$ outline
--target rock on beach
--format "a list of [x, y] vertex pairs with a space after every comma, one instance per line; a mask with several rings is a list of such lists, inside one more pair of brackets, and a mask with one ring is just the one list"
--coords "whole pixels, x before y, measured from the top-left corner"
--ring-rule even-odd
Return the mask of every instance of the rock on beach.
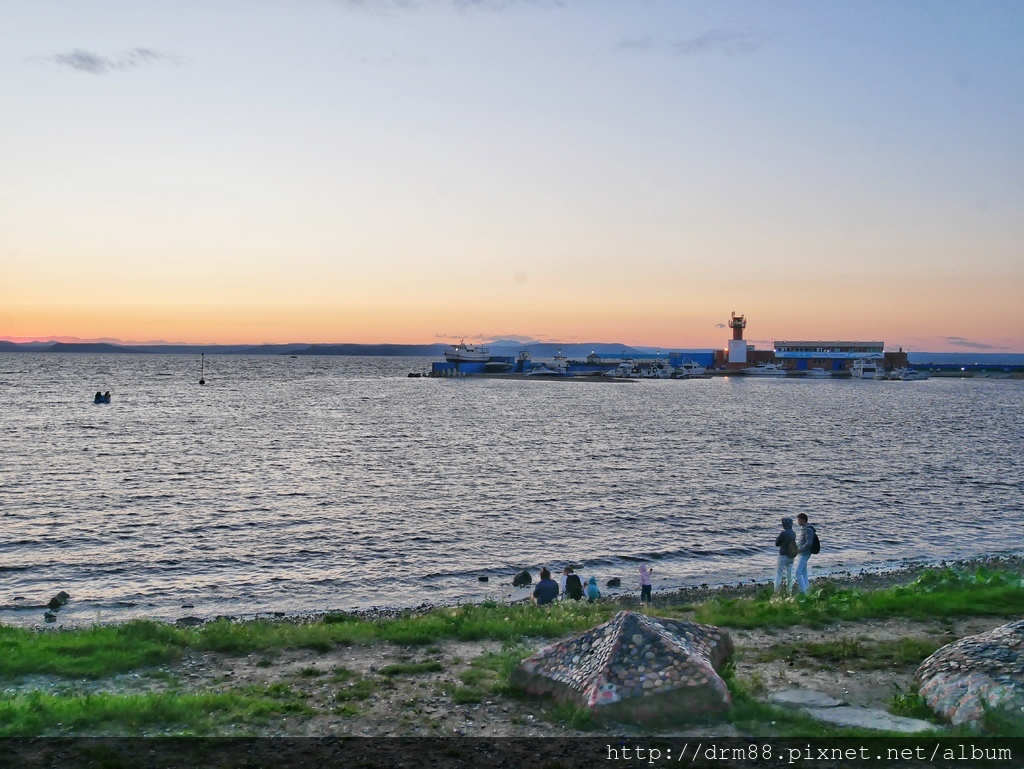
[[954, 725], [969, 723], [981, 726], [987, 710], [999, 711], [1024, 719], [1024, 618], [998, 627], [988, 632], [966, 637], [939, 649], [922, 663], [914, 677], [920, 694], [930, 708]]
[[732, 705], [728, 688], [716, 671], [733, 653], [733, 644], [727, 632], [715, 627], [621, 611], [608, 622], [542, 649], [515, 668], [511, 676], [512, 685], [531, 694], [544, 695], [588, 709], [595, 718], [635, 723], [664, 722], [727, 710]]

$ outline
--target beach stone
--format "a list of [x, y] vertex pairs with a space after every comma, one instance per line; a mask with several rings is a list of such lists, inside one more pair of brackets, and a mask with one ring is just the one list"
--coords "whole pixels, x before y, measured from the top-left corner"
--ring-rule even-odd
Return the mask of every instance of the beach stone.
[[56, 611], [68, 603], [70, 599], [70, 595], [64, 591], [61, 591], [51, 598], [47, 605], [49, 609]]
[[531, 584], [533, 580], [531, 575], [528, 570], [523, 570], [514, 576], [512, 583], [514, 587], [523, 587]]
[[48, 623], [54, 623], [57, 619], [57, 614], [51, 611], [45, 611], [44, 614], [44, 621]]
[[621, 578], [611, 578], [606, 582], [606, 587], [617, 587], [621, 586]]
[[[731, 708], [731, 698], [726, 684], [716, 672], [733, 653], [733, 644], [727, 632], [711, 626], [621, 611], [608, 622], [543, 648], [514, 669], [510, 677], [511, 686], [531, 694], [546, 696], [587, 709], [596, 718], [606, 721], [640, 724], [672, 722], [699, 715], [719, 713]], [[670, 675], [671, 671], [685, 668], [695, 673], [688, 679]], [[653, 652], [654, 658], [648, 659], [647, 652]]]
[[776, 692], [770, 695], [769, 701], [778, 705], [790, 707], [805, 707], [828, 708], [841, 706], [845, 703], [824, 693], [809, 689], [794, 689]]
[[479, 576], [478, 579], [479, 582], [487, 582], [489, 581], [489, 577], [487, 576]]
[[837, 707], [810, 707], [803, 709], [804, 713], [817, 720], [837, 726], [896, 732], [911, 734], [937, 729], [937, 725], [923, 720], [894, 715], [882, 710], [856, 706], [844, 705]]
[[926, 704], [940, 716], [954, 725], [967, 724], [982, 725], [987, 709], [1021, 717], [1024, 712], [1024, 618], [998, 627], [985, 633], [966, 637], [941, 648], [925, 660], [915, 673], [915, 683]]
[[175, 621], [177, 625], [188, 627], [195, 627], [204, 624], [204, 620], [198, 617], [192, 616], [186, 616]]

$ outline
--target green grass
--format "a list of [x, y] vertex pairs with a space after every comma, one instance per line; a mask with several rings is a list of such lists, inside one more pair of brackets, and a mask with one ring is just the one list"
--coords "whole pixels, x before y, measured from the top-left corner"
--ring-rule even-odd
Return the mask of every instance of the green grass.
[[971, 572], [948, 569], [927, 571], [909, 585], [869, 591], [841, 589], [828, 581], [808, 594], [789, 599], [772, 598], [766, 589], [753, 597], [712, 600], [696, 606], [695, 621], [729, 627], [748, 628], [805, 624], [819, 627], [838, 620], [896, 617], [922, 620], [974, 616], [1018, 616], [1024, 613], [1024, 586], [1019, 574], [981, 569]]
[[781, 659], [787, 659], [801, 666], [806, 666], [813, 661], [823, 668], [831, 668], [841, 663], [844, 667], [865, 670], [917, 665], [944, 644], [928, 639], [907, 637], [896, 641], [869, 642], [850, 638], [843, 638], [835, 641], [780, 644], [754, 654], [751, 659], [756, 662], [768, 662]]
[[98, 678], [143, 667], [154, 666], [178, 660], [187, 644], [186, 639], [177, 628], [149, 621], [134, 621], [127, 624], [70, 631], [40, 632], [19, 628], [0, 627], [0, 678], [29, 674], [49, 674], [70, 677]]
[[358, 676], [343, 686], [339, 688], [335, 694], [335, 699], [340, 702], [368, 699], [376, 689], [378, 684], [374, 679], [360, 676]]
[[186, 694], [151, 693], [134, 695], [119, 695], [104, 693], [69, 696], [54, 695], [37, 692], [0, 698], [0, 737], [25, 737], [53, 733], [123, 734], [165, 733], [208, 734], [235, 730], [241, 732], [246, 725], [259, 725], [288, 714], [306, 714], [311, 712], [292, 692], [286, 688], [256, 688], [224, 693]]
[[457, 686], [451, 692], [452, 701], [456, 704], [473, 704], [481, 702], [485, 696], [485, 692], [477, 687], [465, 686]]
[[609, 618], [615, 609], [611, 605], [564, 604], [541, 608], [523, 604], [512, 605], [492, 602], [439, 609], [429, 613], [384, 620], [363, 620], [344, 615], [329, 615], [323, 621], [303, 624], [264, 621], [234, 622], [223, 620], [192, 629], [139, 620], [116, 626], [41, 632], [20, 628], [0, 627], [0, 679], [32, 674], [96, 678], [177, 661], [186, 650], [237, 655], [260, 653], [264, 655], [256, 664], [270, 667], [272, 654], [284, 649], [310, 649], [324, 653], [338, 646], [386, 641], [404, 645], [427, 645], [449, 638], [467, 641], [487, 639], [514, 640], [525, 637], [557, 637], [593, 626]]
[[443, 665], [435, 659], [416, 663], [400, 663], [388, 665], [380, 668], [378, 672], [383, 676], [414, 675], [443, 671]]

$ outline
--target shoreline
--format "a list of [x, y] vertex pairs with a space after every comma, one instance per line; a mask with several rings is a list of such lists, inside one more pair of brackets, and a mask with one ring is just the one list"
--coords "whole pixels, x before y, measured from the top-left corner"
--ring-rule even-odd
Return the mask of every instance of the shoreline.
[[[532, 583], [528, 588], [512, 588], [510, 584], [501, 586], [513, 591], [522, 590], [523, 594], [517, 597], [512, 594], [504, 598], [490, 595], [477, 600], [425, 601], [413, 606], [377, 606], [288, 612], [271, 610], [257, 612], [209, 613], [165, 612], [181, 615], [173, 618], [149, 616], [97, 620], [97, 616], [63, 619], [58, 609], [55, 622], [8, 623], [0, 619], [0, 626], [20, 627], [40, 631], [72, 630], [96, 626], [114, 626], [133, 621], [150, 621], [165, 624], [195, 627], [222, 620], [237, 623], [260, 621], [305, 624], [318, 622], [329, 616], [369, 621], [416, 616], [467, 605], [495, 602], [500, 604], [517, 605], [531, 602]], [[859, 571], [843, 568], [816, 570], [811, 561], [811, 584], [826, 582], [842, 587], [881, 588], [908, 583], [921, 573], [930, 569], [951, 568], [957, 569], [998, 568], [1024, 571], [1024, 551], [1005, 551], [994, 554], [926, 562], [904, 561], [863, 567]], [[675, 603], [695, 603], [717, 598], [749, 597], [772, 586], [774, 575], [766, 572], [761, 580], [691, 584], [655, 585], [655, 595]], [[639, 597], [639, 588], [603, 588], [602, 602], [635, 605]], [[47, 604], [35, 604], [3, 607], [0, 611], [29, 612], [47, 610]]]
[[[928, 655], [952, 641], [1003, 625], [1024, 611], [1024, 556], [1001, 556], [945, 562], [969, 577], [944, 596], [933, 594], [930, 585], [884, 593], [880, 613], [856, 609], [870, 605], [873, 591], [906, 584], [931, 567], [917, 564], [881, 573], [849, 574], [819, 581], [821, 586], [854, 588], [841, 596], [826, 588], [807, 600], [768, 600], [761, 583], [655, 592], [654, 603], [641, 605], [636, 594], [536, 607], [529, 604], [446, 607], [329, 616], [327, 612], [278, 617], [248, 625], [240, 619], [199, 628], [152, 624], [37, 633], [27, 629], [9, 632], [4, 701], [10, 715], [6, 736], [158, 737], [185, 734], [260, 737], [579, 737], [603, 735], [725, 737], [806, 736], [837, 734], [809, 716], [773, 706], [774, 694], [795, 689], [811, 690], [856, 707], [931, 719], [914, 688], [915, 671]], [[728, 632], [736, 649], [724, 674], [733, 695], [733, 709], [720, 717], [659, 727], [601, 722], [580, 708], [522, 694], [511, 685], [511, 668], [537, 650], [608, 620], [623, 608], [647, 615], [712, 624]], [[969, 578], [981, 567], [999, 570], [997, 580]], [[753, 601], [718, 601], [742, 595]], [[919, 602], [936, 610], [916, 611]]]

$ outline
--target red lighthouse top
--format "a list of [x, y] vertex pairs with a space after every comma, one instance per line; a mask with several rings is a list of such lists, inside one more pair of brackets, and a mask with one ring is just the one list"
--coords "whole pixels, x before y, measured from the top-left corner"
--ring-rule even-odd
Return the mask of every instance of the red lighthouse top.
[[746, 321], [744, 315], [737, 316], [733, 310], [729, 324], [729, 325], [733, 330], [733, 340], [743, 340], [743, 330], [746, 325]]

